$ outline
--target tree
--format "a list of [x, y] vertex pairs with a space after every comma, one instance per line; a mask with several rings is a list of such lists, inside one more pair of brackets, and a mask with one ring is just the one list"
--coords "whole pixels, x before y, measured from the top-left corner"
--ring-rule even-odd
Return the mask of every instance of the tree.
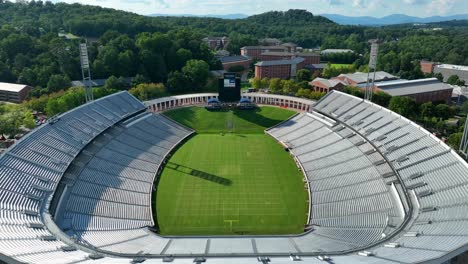
[[140, 84], [148, 83], [151, 81], [148, 78], [141, 74], [137, 74], [132, 80], [131, 85], [133, 87], [135, 87], [139, 85]]
[[377, 92], [373, 94], [372, 101], [375, 103], [384, 107], [388, 107], [390, 100], [392, 97], [392, 96], [382, 91], [377, 91]]
[[461, 107], [461, 109], [460, 109], [462, 113], [467, 114], [468, 114], [468, 101], [465, 101]]
[[462, 139], [463, 135], [463, 133], [454, 133], [448, 137], [447, 144], [453, 148], [453, 149], [458, 150], [461, 144]]
[[201, 91], [204, 86], [206, 85], [208, 78], [210, 74], [209, 70], [209, 66], [205, 61], [199, 60], [189, 60], [186, 64], [182, 69], [182, 73], [186, 76], [188, 80], [190, 80], [192, 88], [192, 91]]
[[434, 76], [436, 78], [441, 82], [443, 82], [444, 78], [443, 74], [441, 73], [435, 73]]
[[306, 81], [310, 81], [311, 79], [311, 72], [309, 70], [305, 69], [300, 69], [302, 70], [297, 71], [297, 78], [298, 82]]
[[23, 124], [26, 128], [31, 129], [35, 128], [35, 120], [33, 116], [31, 111], [27, 110], [24, 112]]
[[193, 55], [191, 51], [187, 49], [181, 48], [176, 52], [176, 70], [180, 70], [189, 60], [193, 59]]
[[343, 89], [344, 92], [360, 98], [364, 98], [364, 92], [360, 89], [355, 87], [349, 86], [345, 86]]
[[137, 86], [129, 90], [129, 92], [140, 100], [144, 101], [153, 99], [161, 97], [167, 94], [165, 90], [166, 90], [163, 84], [157, 84], [152, 83], [148, 84], [140, 84]]
[[453, 75], [448, 78], [447, 83], [453, 85], [463, 86], [465, 85], [465, 81], [461, 80], [460, 80], [458, 75]]
[[250, 80], [250, 82], [251, 86], [256, 89], [260, 89], [264, 87], [262, 87], [262, 82], [261, 78], [256, 77]]
[[435, 114], [435, 108], [432, 102], [427, 102], [420, 105], [420, 114], [422, 118], [429, 118], [434, 116]]
[[454, 113], [453, 109], [449, 106], [445, 104], [440, 104], [435, 107], [435, 116], [442, 119], [443, 120], [445, 120], [453, 116], [454, 114]]
[[54, 92], [67, 88], [69, 88], [71, 83], [70, 79], [66, 76], [56, 74], [58, 75], [52, 75], [50, 78], [48, 84], [47, 82], [47, 87], [50, 92]]
[[270, 91], [273, 93], [277, 93], [281, 92], [282, 88], [281, 83], [281, 79], [277, 78], [273, 78], [270, 80], [269, 87]]
[[111, 76], [106, 80], [105, 84], [105, 88], [110, 89], [125, 90], [129, 88], [128, 85], [127, 81], [122, 77], [117, 78], [116, 76]]
[[412, 98], [403, 96], [401, 96], [391, 97], [389, 105], [389, 109], [403, 116], [410, 118], [410, 117], [414, 117], [417, 111], [417, 106], [415, 102]]
[[169, 74], [167, 84], [168, 91], [172, 94], [179, 94], [186, 93], [191, 91], [190, 82], [190, 81], [187, 76], [182, 73], [178, 71], [174, 71]]

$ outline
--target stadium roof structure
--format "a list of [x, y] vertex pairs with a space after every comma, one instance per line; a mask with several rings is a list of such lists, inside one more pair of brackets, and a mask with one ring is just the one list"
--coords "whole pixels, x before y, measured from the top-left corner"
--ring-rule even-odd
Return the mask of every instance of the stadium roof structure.
[[33, 131], [0, 156], [0, 259], [12, 263], [157, 263], [169, 261], [173, 263], [291, 263], [296, 260], [311, 264], [330, 263], [342, 264], [355, 263], [441, 263], [465, 251], [468, 247], [468, 164], [444, 143], [420, 126], [393, 112], [370, 102], [340, 92], [332, 91], [315, 104], [313, 111], [299, 114], [265, 132], [287, 145], [303, 170], [310, 197], [308, 225], [304, 234], [296, 236], [162, 237], [152, 232], [151, 194], [154, 180], [167, 153], [194, 132], [160, 115], [147, 113], [143, 104], [127, 92], [118, 93], [79, 107], [64, 114]]

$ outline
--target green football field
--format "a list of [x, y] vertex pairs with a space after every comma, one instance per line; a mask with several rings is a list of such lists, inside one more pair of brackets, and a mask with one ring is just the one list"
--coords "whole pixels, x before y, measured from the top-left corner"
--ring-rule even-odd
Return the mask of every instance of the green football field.
[[[271, 137], [263, 133], [266, 124], [272, 125], [290, 117], [293, 112], [277, 108], [265, 107], [255, 112], [244, 111], [242, 115], [250, 114], [255, 117], [248, 120], [231, 112], [209, 112], [201, 108], [194, 107], [172, 111], [166, 114], [187, 125], [189, 121], [184, 114], [189, 110], [198, 113], [191, 118], [192, 126], [206, 132], [199, 132], [179, 148], [170, 159], [164, 168], [159, 184], [156, 197], [156, 215], [162, 235], [210, 235], [295, 234], [303, 232], [307, 217], [307, 202], [308, 196], [303, 184], [303, 175], [298, 169], [291, 156]], [[235, 128], [235, 133], [219, 133], [228, 130]], [[199, 123], [195, 117], [201, 118]], [[216, 119], [211, 121], [205, 119]]]

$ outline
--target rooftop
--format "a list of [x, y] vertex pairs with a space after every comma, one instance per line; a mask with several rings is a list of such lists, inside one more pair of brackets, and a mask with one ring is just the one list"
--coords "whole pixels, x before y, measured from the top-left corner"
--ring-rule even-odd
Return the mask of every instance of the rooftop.
[[244, 56], [228, 56], [224, 57], [221, 57], [220, 60], [223, 63], [230, 63], [235, 62], [246, 61], [250, 60], [250, 59]]
[[401, 96], [415, 94], [431, 92], [447, 90], [452, 90], [453, 88], [451, 86], [441, 82], [436, 78], [426, 78], [428, 79], [408, 80], [402, 80], [382, 82], [376, 83], [376, 86], [381, 90], [393, 96]]
[[7, 83], [0, 82], [0, 91], [17, 92], [19, 92], [28, 87], [28, 85], [21, 84]]
[[286, 47], [282, 46], [245, 46], [240, 49], [257, 49], [274, 50], [286, 50]]
[[346, 53], [350, 52], [354, 53], [354, 51], [350, 49], [326, 49], [320, 52], [323, 54], [328, 53]]
[[291, 47], [297, 47], [297, 44], [289, 42], [287, 43], [285, 43], [280, 46]]
[[[367, 83], [368, 73], [362, 72], [355, 72], [357, 73], [347, 74], [341, 74], [337, 77], [343, 77], [351, 80], [359, 84], [360, 83]], [[375, 81], [393, 80], [397, 79], [397, 77], [386, 72], [382, 71], [378, 71], [375, 75]], [[369, 77], [370, 79], [374, 77], [372, 73]]]
[[316, 78], [311, 82], [312, 84], [315, 83], [319, 82], [325, 86], [329, 88], [335, 87], [337, 84], [341, 84], [345, 85], [345, 83], [338, 79], [330, 79], [330, 80], [322, 78]]
[[281, 60], [267, 61], [263, 61], [259, 62], [254, 66], [269, 66], [284, 65], [297, 64], [302, 62], [306, 60], [305, 59], [300, 57], [295, 58], [290, 60]]
[[457, 65], [447, 64], [442, 64], [434, 66], [437, 68], [448, 69], [464, 71], [468, 71], [468, 66]]
[[297, 53], [297, 56], [307, 57], [308, 56], [319, 56], [321, 55], [317, 53], [307, 52], [303, 52], [301, 53]]
[[328, 67], [328, 66], [329, 65], [325, 64], [321, 63], [323, 64], [314, 64], [308, 65], [304, 68], [313, 69], [324, 69]]
[[292, 56], [296, 55], [294, 53], [286, 52], [287, 51], [281, 52], [272, 51], [268, 51], [263, 53], [260, 55], [273, 56]]

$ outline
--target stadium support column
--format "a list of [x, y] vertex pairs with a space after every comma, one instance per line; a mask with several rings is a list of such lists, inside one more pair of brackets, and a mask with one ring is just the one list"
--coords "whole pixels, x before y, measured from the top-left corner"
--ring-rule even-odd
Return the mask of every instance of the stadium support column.
[[464, 158], [468, 158], [468, 118], [467, 116], [467, 120], [465, 124], [465, 127], [461, 143], [459, 151], [466, 157]]

